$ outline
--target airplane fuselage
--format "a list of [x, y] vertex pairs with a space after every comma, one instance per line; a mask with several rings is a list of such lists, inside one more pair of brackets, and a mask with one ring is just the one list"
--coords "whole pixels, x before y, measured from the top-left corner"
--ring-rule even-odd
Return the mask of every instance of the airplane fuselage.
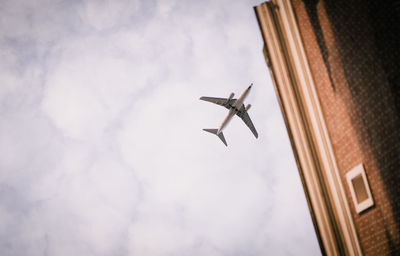
[[245, 99], [249, 93], [252, 86], [252, 83], [240, 96], [230, 108], [228, 114], [223, 121], [219, 128], [217, 132], [217, 135], [220, 134], [230, 121], [234, 115], [238, 112], [242, 106]]

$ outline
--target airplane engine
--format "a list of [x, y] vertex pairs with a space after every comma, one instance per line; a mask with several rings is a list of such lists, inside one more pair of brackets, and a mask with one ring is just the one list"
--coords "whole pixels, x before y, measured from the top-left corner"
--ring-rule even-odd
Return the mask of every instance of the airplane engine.
[[229, 96], [226, 101], [226, 104], [229, 104], [229, 101], [234, 97], [234, 93], [232, 92]]
[[248, 104], [245, 108], [246, 112], [247, 111], [251, 108], [251, 104]]

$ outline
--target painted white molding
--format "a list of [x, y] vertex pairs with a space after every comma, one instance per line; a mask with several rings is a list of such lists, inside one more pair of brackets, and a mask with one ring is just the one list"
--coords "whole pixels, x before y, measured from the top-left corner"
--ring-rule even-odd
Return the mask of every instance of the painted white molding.
[[256, 13], [265, 44], [264, 51], [267, 63], [270, 69], [275, 88], [288, 131], [313, 220], [323, 255], [362, 255], [362, 252], [339, 172], [319, 100], [304, 48], [291, 2], [287, 0], [274, 0], [255, 7]]

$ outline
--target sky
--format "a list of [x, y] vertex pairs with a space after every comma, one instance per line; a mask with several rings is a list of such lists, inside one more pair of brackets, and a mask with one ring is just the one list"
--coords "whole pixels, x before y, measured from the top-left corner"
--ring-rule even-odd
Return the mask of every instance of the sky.
[[[262, 1], [240, 1], [68, 0], [1, 0], [0, 8], [0, 255], [140, 255], [208, 255], [212, 256], [241, 255], [319, 255], [320, 251], [281, 113], [262, 52], [263, 43], [253, 8]], [[253, 104], [249, 114], [259, 134], [258, 140], [239, 118], [234, 118], [224, 132], [228, 148], [214, 135], [204, 132], [202, 128], [218, 128], [228, 111], [221, 107], [198, 99], [202, 96], [227, 97], [232, 92], [238, 95], [251, 83], [255, 84], [245, 103]]]

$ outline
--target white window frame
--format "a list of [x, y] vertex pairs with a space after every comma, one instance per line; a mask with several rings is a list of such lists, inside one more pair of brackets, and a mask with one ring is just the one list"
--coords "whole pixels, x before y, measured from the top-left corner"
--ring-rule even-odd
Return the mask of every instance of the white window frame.
[[[358, 214], [374, 205], [374, 203], [370, 189], [369, 183], [368, 182], [363, 164], [359, 164], [346, 174], [346, 177], [347, 181], [353, 201], [356, 210]], [[356, 191], [355, 193], [354, 185], [352, 181], [352, 180], [361, 175], [365, 189], [367, 193], [368, 198], [359, 203], [357, 200]]]

